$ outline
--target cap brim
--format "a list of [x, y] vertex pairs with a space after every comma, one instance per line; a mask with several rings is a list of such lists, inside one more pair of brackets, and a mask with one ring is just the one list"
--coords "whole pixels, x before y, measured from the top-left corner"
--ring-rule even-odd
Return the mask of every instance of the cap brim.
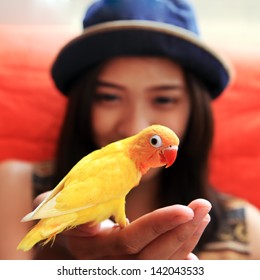
[[142, 20], [126, 20], [124, 21], [118, 21], [102, 23], [86, 29], [83, 34], [75, 38], [62, 48], [53, 64], [52, 71], [52, 76], [57, 87], [62, 93], [67, 94], [75, 78], [90, 67], [111, 57], [133, 55], [147, 55], [166, 56], [171, 58], [182, 65], [204, 82], [210, 93], [212, 98], [216, 98], [225, 88], [229, 82], [231, 74], [231, 68], [228, 62], [191, 33], [184, 29], [173, 26], [168, 24]]

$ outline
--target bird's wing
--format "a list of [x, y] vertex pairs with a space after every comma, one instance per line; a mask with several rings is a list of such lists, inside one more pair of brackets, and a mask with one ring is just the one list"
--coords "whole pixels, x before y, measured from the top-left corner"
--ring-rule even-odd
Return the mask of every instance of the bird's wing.
[[132, 160], [128, 157], [121, 153], [116, 153], [111, 156], [109, 154], [91, 161], [88, 166], [88, 161], [82, 161], [71, 170], [65, 178], [63, 186], [56, 189], [58, 186], [54, 189], [54, 193], [49, 196], [41, 206], [31, 215], [30, 219], [38, 219], [62, 215], [91, 207], [117, 198], [124, 197], [130, 190], [132, 188], [138, 184], [141, 176]]
[[[86, 174], [90, 164], [94, 161], [98, 159], [103, 155], [105, 155], [111, 153], [111, 149], [104, 148], [106, 149], [102, 149], [96, 150], [91, 153], [80, 160], [69, 172], [59, 183], [50, 193], [38, 206], [35, 210], [31, 212], [24, 216], [21, 221], [24, 222], [29, 221], [34, 219], [38, 219], [37, 216], [43, 211], [42, 208], [46, 209], [46, 205], [47, 203], [50, 208], [51, 200], [53, 204], [53, 198], [57, 196], [64, 188], [65, 187], [65, 183], [67, 182], [67, 186], [71, 185], [74, 183], [68, 184], [68, 180], [72, 181], [76, 178], [81, 178], [82, 170], [82, 169], [86, 169]], [[116, 143], [115, 146], [117, 146]]]
[[60, 193], [63, 188], [64, 188], [64, 184], [66, 177], [50, 192], [50, 193], [33, 211], [29, 213], [25, 216], [23, 217], [21, 221], [24, 222], [36, 219], [38, 218], [35, 218], [35, 214], [41, 211], [41, 209], [59, 193]]

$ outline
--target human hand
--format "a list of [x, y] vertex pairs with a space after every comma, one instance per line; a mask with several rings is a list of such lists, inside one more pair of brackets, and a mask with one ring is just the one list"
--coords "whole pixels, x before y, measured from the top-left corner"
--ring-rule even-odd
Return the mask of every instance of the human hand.
[[177, 205], [161, 208], [143, 216], [129, 224], [126, 228], [122, 229], [111, 223], [108, 225], [103, 223], [94, 227], [87, 225], [81, 225], [74, 229], [62, 233], [57, 236], [53, 248], [49, 249], [49, 255], [53, 249], [54, 251], [61, 248], [69, 253], [69, 258], [78, 259], [180, 259], [196, 259], [192, 252], [203, 232], [210, 220], [208, 213], [211, 207], [208, 201], [201, 199], [193, 200], [188, 206]]

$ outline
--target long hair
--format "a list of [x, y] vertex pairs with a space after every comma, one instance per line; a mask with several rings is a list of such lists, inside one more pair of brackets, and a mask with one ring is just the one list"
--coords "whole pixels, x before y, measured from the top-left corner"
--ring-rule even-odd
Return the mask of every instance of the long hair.
[[214, 126], [210, 96], [203, 84], [190, 73], [185, 72], [185, 76], [191, 104], [191, 111], [187, 129], [180, 145], [177, 158], [174, 164], [169, 168], [163, 170], [162, 179], [159, 196], [161, 202], [161, 206], [171, 205], [176, 203], [185, 205], [189, 204], [192, 200], [199, 198], [204, 198], [210, 201], [213, 207], [210, 213], [211, 217], [211, 222], [207, 227], [203, 235], [198, 244], [197, 249], [202, 249], [203, 245], [210, 240], [214, 239], [222, 219], [223, 210], [223, 206], [219, 196], [209, 181], [209, 159], [214, 133]]
[[[182, 139], [177, 159], [173, 166], [163, 170], [160, 190], [158, 197], [161, 207], [177, 203], [186, 205], [196, 198], [204, 198], [209, 200], [213, 206], [211, 212], [211, 221], [199, 243], [198, 248], [201, 248], [205, 243], [213, 238], [219, 225], [222, 207], [214, 190], [210, 185], [208, 181], [208, 161], [213, 135], [213, 120], [209, 94], [202, 84], [192, 75], [186, 72], [186, 80], [190, 95], [190, 100], [192, 105], [187, 129], [183, 139]], [[88, 71], [81, 77], [78, 80], [71, 89], [67, 110], [58, 145], [56, 164], [53, 186], [55, 186], [81, 158], [94, 150], [98, 148], [94, 143], [92, 136], [91, 119], [91, 108], [96, 88], [97, 79], [102, 67], [100, 65]]]
[[91, 108], [96, 88], [96, 84], [100, 69], [101, 67], [97, 66], [78, 78], [71, 90], [69, 94], [69, 101], [67, 107], [67, 109], [59, 138], [57, 148], [57, 153], [52, 188], [59, 183], [59, 182], [81, 158], [98, 148], [94, 143], [92, 138], [91, 113]]

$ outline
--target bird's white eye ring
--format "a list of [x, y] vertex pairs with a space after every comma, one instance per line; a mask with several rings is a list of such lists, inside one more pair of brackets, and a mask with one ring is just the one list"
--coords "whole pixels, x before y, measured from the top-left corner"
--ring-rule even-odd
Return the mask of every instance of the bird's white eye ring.
[[150, 143], [152, 146], [157, 148], [162, 146], [162, 140], [160, 136], [156, 135], [152, 136], [150, 139]]

